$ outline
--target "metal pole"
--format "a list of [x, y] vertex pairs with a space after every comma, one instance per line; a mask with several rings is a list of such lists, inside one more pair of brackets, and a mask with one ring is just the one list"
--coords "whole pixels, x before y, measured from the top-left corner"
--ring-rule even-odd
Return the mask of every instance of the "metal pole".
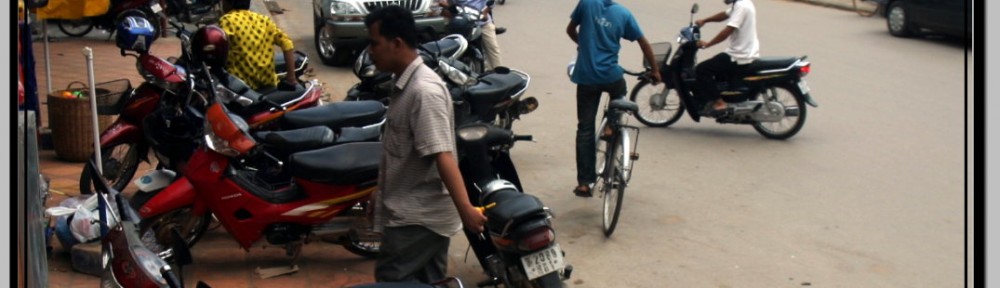
[[48, 25], [47, 18], [42, 21], [43, 30], [44, 54], [45, 61], [46, 81], [48, 92], [46, 93], [51, 94], [53, 91], [52, 86], [50, 62], [49, 42], [48, 29], [47, 30]]
[[92, 118], [95, 161], [94, 165], [99, 174], [103, 175], [102, 154], [100, 148], [100, 140], [99, 136], [100, 130], [97, 109], [97, 98], [94, 75], [93, 64], [93, 57], [92, 50], [89, 46], [84, 48], [83, 49], [83, 53], [86, 58], [86, 64], [88, 71], [88, 80], [90, 100], [91, 104]]

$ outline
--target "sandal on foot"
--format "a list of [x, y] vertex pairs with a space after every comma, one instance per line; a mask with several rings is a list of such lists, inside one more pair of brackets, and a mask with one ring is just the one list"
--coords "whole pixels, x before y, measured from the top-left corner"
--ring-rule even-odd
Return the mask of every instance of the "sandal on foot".
[[593, 194], [591, 188], [581, 189], [581, 187], [577, 187], [573, 189], [573, 193], [577, 196], [580, 197], [584, 197], [588, 198], [593, 197]]

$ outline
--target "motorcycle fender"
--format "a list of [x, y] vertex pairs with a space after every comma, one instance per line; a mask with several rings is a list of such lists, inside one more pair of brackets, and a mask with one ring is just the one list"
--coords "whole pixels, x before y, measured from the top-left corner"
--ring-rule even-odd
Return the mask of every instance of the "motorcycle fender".
[[807, 94], [803, 94], [804, 100], [807, 104], [813, 107], [818, 107], [818, 103], [814, 100], [812, 98], [810, 94], [806, 93]]
[[[151, 199], [138, 209], [140, 217], [144, 219], [160, 215], [167, 212], [186, 206], [193, 205], [196, 199], [196, 192], [189, 180], [185, 177], [181, 177], [159, 192], [143, 192], [146, 193], [157, 193]], [[195, 213], [198, 210], [196, 206]]]
[[101, 147], [109, 147], [114, 144], [123, 143], [135, 143], [143, 141], [143, 137], [141, 129], [137, 124], [124, 120], [123, 117], [119, 117], [112, 125], [101, 133], [100, 138], [100, 143]]

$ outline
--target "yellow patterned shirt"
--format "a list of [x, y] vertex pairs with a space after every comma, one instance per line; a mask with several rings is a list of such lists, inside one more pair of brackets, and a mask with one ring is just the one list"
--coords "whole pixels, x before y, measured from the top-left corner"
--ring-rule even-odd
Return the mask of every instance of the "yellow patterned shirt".
[[278, 45], [284, 51], [289, 51], [295, 48], [292, 41], [269, 17], [247, 10], [235, 10], [226, 14], [220, 19], [219, 24], [226, 33], [229, 43], [229, 49], [226, 67], [228, 72], [243, 80], [253, 89], [277, 86], [279, 80], [274, 67], [274, 52], [273, 45]]

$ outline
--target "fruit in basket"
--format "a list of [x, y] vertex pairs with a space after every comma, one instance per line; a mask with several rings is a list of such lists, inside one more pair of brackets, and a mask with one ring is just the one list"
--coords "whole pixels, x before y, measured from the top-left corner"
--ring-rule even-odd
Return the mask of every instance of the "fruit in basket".
[[68, 91], [63, 91], [60, 96], [64, 98], [69, 98], [67, 99], [74, 98], [75, 98], [72, 92]]

